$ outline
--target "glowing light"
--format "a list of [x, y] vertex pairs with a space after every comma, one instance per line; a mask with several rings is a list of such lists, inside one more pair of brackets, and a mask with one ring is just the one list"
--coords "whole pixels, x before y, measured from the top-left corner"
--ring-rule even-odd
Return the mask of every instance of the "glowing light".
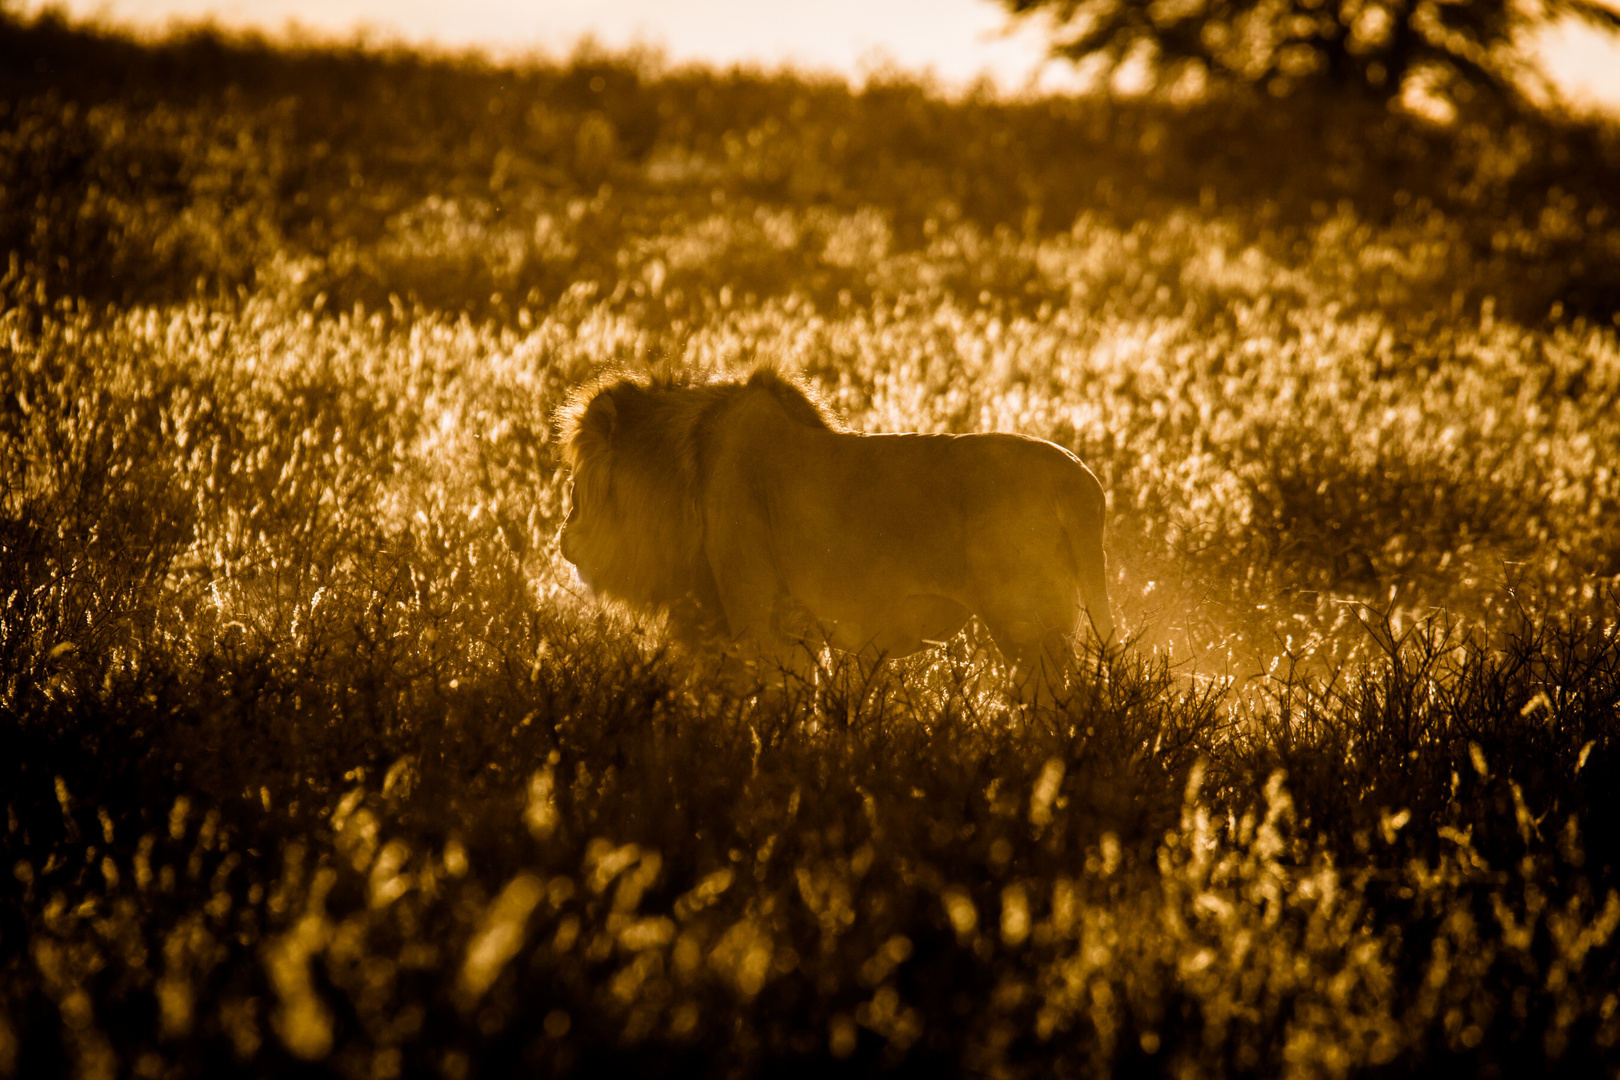
[[508, 883], [487, 910], [469, 947], [458, 979], [457, 994], [464, 1007], [469, 1007], [483, 995], [523, 944], [526, 922], [546, 891], [544, 883], [531, 873], [521, 873]]

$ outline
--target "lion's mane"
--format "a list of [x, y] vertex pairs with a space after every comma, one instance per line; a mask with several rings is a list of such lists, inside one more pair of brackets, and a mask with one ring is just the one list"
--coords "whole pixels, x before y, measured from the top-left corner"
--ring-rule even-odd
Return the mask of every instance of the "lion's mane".
[[670, 607], [694, 602], [708, 620], [719, 616], [712, 573], [703, 553], [702, 501], [710, 424], [728, 403], [750, 390], [767, 389], [796, 423], [835, 430], [839, 427], [807, 389], [771, 367], [760, 367], [745, 381], [699, 380], [686, 375], [609, 376], [577, 392], [559, 419], [564, 457], [572, 471], [575, 505], [581, 509], [580, 538], [591, 588], [629, 604]]

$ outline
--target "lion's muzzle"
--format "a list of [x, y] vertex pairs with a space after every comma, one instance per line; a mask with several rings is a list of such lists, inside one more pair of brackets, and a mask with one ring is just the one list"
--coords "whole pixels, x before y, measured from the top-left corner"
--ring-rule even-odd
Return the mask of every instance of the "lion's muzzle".
[[574, 567], [576, 575], [584, 586], [594, 592], [595, 589], [587, 572], [581, 561], [582, 555], [580, 542], [569, 525], [565, 524], [559, 533], [558, 541], [560, 552], [564, 559]]

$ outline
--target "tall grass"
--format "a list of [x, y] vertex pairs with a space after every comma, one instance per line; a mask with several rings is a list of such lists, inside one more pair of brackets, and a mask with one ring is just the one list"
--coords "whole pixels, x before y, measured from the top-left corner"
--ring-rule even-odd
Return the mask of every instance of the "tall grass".
[[[26, 32], [121, 57], [149, 98], [93, 101], [96, 76], [61, 76], [53, 95], [7, 97], [6, 235], [13, 251], [0, 318], [0, 774], [7, 814], [0, 919], [0, 1075], [403, 1074], [881, 1072], [1018, 1075], [1612, 1072], [1620, 1058], [1620, 892], [1616, 892], [1620, 594], [1620, 341], [1602, 321], [1544, 318], [1547, 281], [1514, 286], [1463, 210], [1378, 217], [1350, 203], [1281, 227], [1268, 210], [1214, 205], [1076, 206], [1059, 221], [963, 204], [921, 211], [849, 160], [828, 161], [824, 186], [767, 171], [772, 143], [891, 99], [952, 135], [1018, 109], [889, 87], [859, 98], [827, 85], [746, 76], [636, 75], [616, 59], [516, 74], [407, 56], [238, 49], [242, 87], [181, 107], [171, 85], [222, 76], [163, 72], [163, 57], [207, 57], [207, 41], [141, 47], [40, 24]], [[562, 480], [551, 421], [571, 392], [610, 365], [735, 370], [765, 359], [803, 376], [858, 430], [1027, 431], [1076, 449], [1110, 490], [1112, 595], [1130, 647], [1084, 663], [1057, 709], [1015, 707], [983, 630], [881, 669], [826, 655], [806, 680], [739, 688], [667, 645], [658, 620], [596, 606], [555, 553]], [[473, 194], [425, 148], [469, 130], [495, 157], [523, 141], [490, 128], [489, 83], [545, 82], [566, 162]], [[358, 85], [399, 95], [377, 130], [308, 135]], [[1535, 259], [1612, 243], [1604, 225], [1503, 228]], [[920, 159], [979, 167], [945, 136], [901, 143], [886, 176], [926, 177]], [[613, 91], [595, 134], [567, 96]], [[354, 173], [276, 171], [347, 155]], [[262, 85], [284, 86], [272, 113], [252, 112]]]

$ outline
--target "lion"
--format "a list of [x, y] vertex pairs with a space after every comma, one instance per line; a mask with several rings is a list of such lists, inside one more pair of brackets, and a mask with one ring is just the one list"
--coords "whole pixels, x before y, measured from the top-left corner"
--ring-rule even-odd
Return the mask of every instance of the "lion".
[[1073, 663], [1085, 620], [1105, 648], [1113, 638], [1104, 547], [1105, 492], [1094, 474], [1072, 453], [1046, 440], [1014, 434], [865, 434], [846, 431], [801, 386], [768, 366], [737, 382], [620, 378], [578, 397], [564, 419], [564, 455], [572, 473], [572, 502], [560, 535], [560, 551], [590, 590], [642, 610], [668, 612], [671, 635], [683, 644], [732, 643], [788, 665], [825, 645], [882, 661], [941, 644], [978, 615], [1006, 661], [1020, 699], [1049, 698]]

